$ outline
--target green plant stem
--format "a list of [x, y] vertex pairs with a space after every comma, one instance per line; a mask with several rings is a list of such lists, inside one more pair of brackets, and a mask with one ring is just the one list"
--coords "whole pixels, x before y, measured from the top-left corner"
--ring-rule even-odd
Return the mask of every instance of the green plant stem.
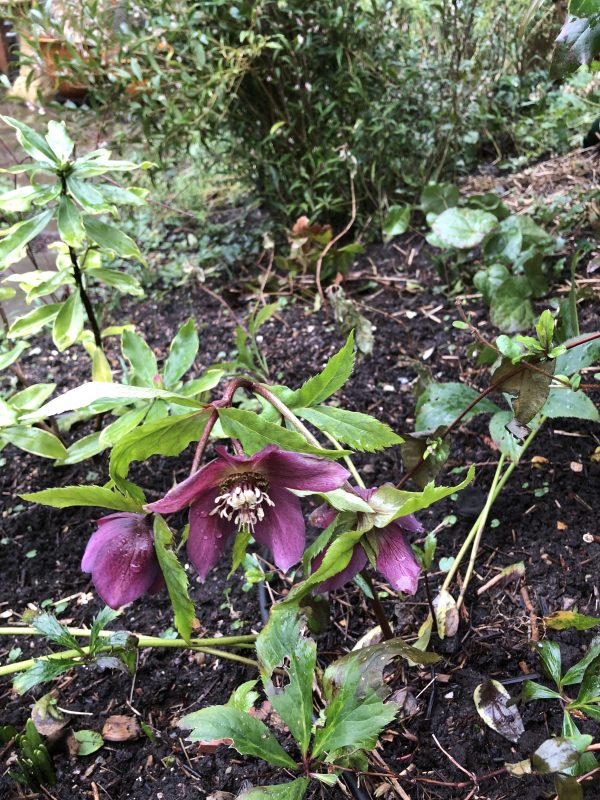
[[[477, 534], [481, 518], [486, 508], [484, 508], [471, 529], [459, 551], [446, 577], [442, 586], [442, 591], [448, 589], [455, 575], [458, 570], [466, 552]], [[541, 418], [540, 425], [530, 433], [524, 443], [518, 460], [510, 464], [497, 484], [491, 497], [490, 509], [506, 483], [519, 463], [523, 455], [541, 428], [545, 421], [545, 417]]]
[[[362, 488], [367, 489], [359, 473], [350, 456], [343, 456], [343, 460], [351, 473], [357, 485]], [[333, 444], [336, 449], [340, 450], [344, 449], [334, 436], [323, 430], [324, 436]]]
[[[203, 640], [198, 639], [187, 642], [182, 639], [162, 639], [158, 637], [140, 636], [138, 640], [138, 647], [178, 647], [185, 648], [255, 667], [259, 669], [259, 665], [257, 661], [213, 647], [197, 645], [193, 642], [207, 641], [212, 642], [221, 642], [221, 639]], [[86, 646], [79, 649], [67, 650], [6, 665], [0, 666], [0, 676], [12, 674], [24, 671], [32, 667], [36, 661], [63, 659], [76, 659], [84, 657], [90, 653], [90, 647]], [[99, 648], [96, 652], [111, 651], [110, 645]], [[249, 637], [226, 637], [229, 639], [250, 638], [255, 641], [255, 636]], [[103, 638], [115, 632], [100, 632]], [[238, 644], [243, 647], [243, 642]], [[88, 631], [84, 632], [89, 635]]]
[[[196, 638], [189, 640], [189, 643], [180, 638], [172, 639], [164, 639], [160, 637], [155, 637], [132, 633], [138, 640], [141, 646], [152, 647], [185, 647], [190, 645], [213, 646], [235, 646], [239, 644], [254, 643], [257, 637], [253, 634], [224, 637], [204, 638]], [[0, 628], [0, 635], [42, 635], [36, 628], [29, 626], [6, 626]], [[91, 638], [91, 629], [67, 627], [66, 631], [73, 636], [87, 638]], [[103, 630], [98, 633], [99, 638], [111, 638], [117, 631]]]
[[473, 542], [470, 559], [457, 603], [457, 608], [460, 609], [474, 570], [477, 555], [483, 532], [486, 526], [488, 517], [495, 498], [495, 492], [499, 482], [504, 465], [506, 455], [502, 454], [499, 459], [486, 502], [478, 519], [475, 536]]
[[303, 435], [309, 444], [321, 449], [321, 445], [318, 441], [308, 429], [296, 415], [264, 385], [257, 383], [252, 383], [251, 390], [265, 399], [280, 413], [282, 417], [290, 422], [297, 431]]

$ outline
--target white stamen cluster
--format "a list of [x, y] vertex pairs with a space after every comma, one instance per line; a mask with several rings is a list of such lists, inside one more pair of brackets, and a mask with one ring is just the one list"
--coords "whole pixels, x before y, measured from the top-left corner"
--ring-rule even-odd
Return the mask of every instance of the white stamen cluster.
[[274, 506], [273, 502], [267, 493], [255, 485], [247, 481], [236, 484], [216, 497], [215, 502], [215, 508], [209, 513], [217, 514], [221, 517], [234, 522], [239, 529], [245, 529], [253, 532], [256, 524], [264, 519], [265, 515], [263, 504]]

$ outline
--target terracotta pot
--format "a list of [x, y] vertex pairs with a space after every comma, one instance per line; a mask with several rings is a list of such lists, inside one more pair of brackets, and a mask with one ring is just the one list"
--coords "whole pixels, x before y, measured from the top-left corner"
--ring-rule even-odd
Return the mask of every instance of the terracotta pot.
[[73, 99], [82, 99], [87, 93], [88, 89], [85, 85], [72, 82], [58, 75], [57, 63], [70, 57], [69, 49], [61, 40], [45, 36], [38, 36], [39, 49], [44, 63], [45, 72], [48, 78], [52, 81], [57, 92], [66, 97]]

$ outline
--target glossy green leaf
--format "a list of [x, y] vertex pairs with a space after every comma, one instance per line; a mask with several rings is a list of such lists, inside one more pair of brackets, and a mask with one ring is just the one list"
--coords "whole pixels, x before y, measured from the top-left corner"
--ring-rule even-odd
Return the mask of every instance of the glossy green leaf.
[[256, 680], [250, 680], [240, 685], [234, 690], [226, 704], [228, 706], [236, 708], [246, 713], [250, 711], [259, 697], [259, 693], [253, 690], [257, 682]]
[[25, 451], [45, 458], [60, 459], [66, 456], [67, 452], [64, 446], [54, 434], [36, 427], [28, 427], [24, 425], [16, 425], [0, 429], [0, 435], [2, 439]]
[[50, 221], [54, 213], [52, 209], [48, 209], [26, 220], [16, 223], [11, 227], [0, 232], [0, 270], [24, 258], [26, 245], [33, 239], [42, 232]]
[[69, 446], [67, 450], [66, 456], [58, 461], [62, 465], [66, 465], [78, 463], [94, 456], [106, 449], [106, 445], [101, 442], [100, 437], [100, 432], [94, 432], [83, 437]]
[[69, 246], [73, 248], [79, 248], [85, 239], [86, 234], [81, 215], [75, 204], [68, 196], [64, 195], [60, 199], [57, 218], [59, 234], [62, 240]]
[[43, 305], [24, 315], [16, 319], [12, 324], [8, 333], [9, 338], [17, 338], [30, 336], [38, 332], [48, 324], [54, 320], [61, 308], [62, 303], [55, 303], [53, 304]]
[[13, 681], [13, 688], [18, 694], [22, 694], [34, 687], [51, 680], [78, 666], [78, 662], [73, 659], [57, 659], [47, 660], [35, 659], [33, 665], [25, 671], [17, 675]]
[[222, 739], [232, 740], [231, 746], [242, 755], [250, 755], [266, 761], [275, 766], [296, 770], [296, 764], [271, 734], [261, 721], [237, 708], [225, 706], [212, 706], [187, 715], [178, 723], [181, 728], [191, 729], [191, 733], [187, 738], [191, 741], [212, 741]]
[[586, 652], [582, 659], [570, 667], [561, 680], [561, 686], [566, 686], [581, 683], [588, 667], [600, 654], [600, 635], [596, 635], [592, 639]]
[[238, 796], [237, 800], [300, 800], [304, 797], [310, 781], [306, 778], [298, 778], [289, 783], [257, 787], [244, 791]]
[[560, 693], [533, 681], [526, 681], [524, 684], [522, 694], [522, 698], [525, 702], [543, 699], [551, 699], [560, 700], [561, 697]]
[[566, 630], [570, 629], [581, 630], [586, 630], [600, 625], [600, 617], [595, 617], [582, 614], [572, 611], [557, 611], [543, 618], [543, 622], [546, 627], [556, 630]]
[[16, 393], [10, 397], [10, 405], [14, 408], [20, 411], [28, 411], [37, 409], [54, 391], [57, 385], [53, 383], [47, 384], [34, 384]]
[[174, 551], [173, 534], [163, 518], [158, 514], [154, 514], [154, 540], [155, 550], [171, 601], [174, 613], [175, 627], [183, 638], [188, 641], [190, 637], [195, 616], [195, 610], [194, 605], [189, 596], [187, 574]]
[[55, 345], [60, 353], [71, 346], [79, 337], [83, 329], [85, 317], [85, 311], [79, 293], [74, 291], [62, 305], [54, 321], [52, 336]]
[[40, 162], [55, 169], [57, 160], [56, 156], [49, 144], [44, 138], [32, 128], [24, 123], [8, 116], [0, 116], [3, 121], [10, 126], [15, 129], [17, 138], [20, 144], [28, 155], [35, 160]]
[[149, 412], [148, 406], [145, 405], [126, 412], [102, 430], [100, 437], [100, 441], [107, 446], [111, 446], [119, 442], [121, 438], [135, 428], [145, 419]]
[[22, 340], [17, 342], [15, 346], [6, 352], [0, 354], [0, 371], [4, 370], [17, 361], [21, 355], [29, 346], [28, 342]]
[[42, 194], [39, 187], [31, 185], [27, 185], [16, 189], [4, 192], [0, 196], [0, 210], [12, 213], [18, 213], [28, 211], [36, 198]]
[[144, 264], [145, 260], [133, 239], [112, 225], [105, 223], [93, 216], [84, 216], [83, 221], [87, 235], [101, 248], [114, 256], [126, 259], [133, 258]]
[[123, 354], [130, 364], [134, 372], [135, 377], [139, 379], [143, 384], [150, 386], [154, 386], [154, 379], [158, 372], [157, 360], [155, 354], [142, 337], [130, 330], [125, 330], [122, 336], [122, 348]]
[[545, 639], [544, 641], [533, 643], [533, 646], [538, 653], [542, 662], [546, 675], [558, 686], [560, 685], [561, 673], [561, 654], [559, 644]]
[[[579, 371], [600, 361], [600, 337], [584, 344], [572, 347], [561, 355], [556, 359], [556, 374], [570, 376]], [[570, 346], [587, 337], [579, 336], [567, 340], [564, 344]]]
[[104, 212], [112, 212], [114, 208], [93, 185], [78, 178], [75, 173], [71, 173], [67, 178], [67, 187], [70, 195], [82, 208], [86, 212], [92, 214], [96, 214]]
[[117, 289], [123, 293], [138, 297], [144, 296], [144, 290], [138, 280], [133, 276], [115, 269], [103, 268], [97, 268], [86, 270], [86, 274], [89, 278]]
[[542, 414], [549, 418], [572, 418], [588, 420], [597, 422], [600, 421], [600, 413], [591, 398], [581, 391], [574, 391], [570, 389], [561, 387], [551, 388], [545, 404], [542, 409]]
[[600, 54], [600, 11], [596, 10], [593, 15], [580, 17], [569, 15], [557, 37], [553, 57], [551, 73], [554, 77], [563, 76], [571, 73], [578, 69], [582, 64], [591, 64]]
[[163, 369], [163, 378], [165, 386], [172, 386], [193, 366], [199, 347], [199, 341], [195, 319], [191, 318], [181, 326], [170, 345], [168, 356]]
[[74, 144], [67, 131], [64, 122], [60, 121], [50, 120], [48, 123], [48, 131], [45, 138], [51, 150], [55, 155], [60, 164], [67, 162], [72, 153], [74, 148]]

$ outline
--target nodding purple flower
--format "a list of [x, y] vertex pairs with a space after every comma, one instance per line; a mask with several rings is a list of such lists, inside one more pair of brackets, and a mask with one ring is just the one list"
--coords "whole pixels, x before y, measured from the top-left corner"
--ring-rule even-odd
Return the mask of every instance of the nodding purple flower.
[[97, 521], [98, 529], [89, 540], [81, 564], [82, 571], [92, 573], [92, 579], [98, 593], [107, 605], [114, 609], [133, 601], [146, 593], [152, 594], [160, 590], [164, 582], [154, 547], [151, 517], [145, 514], [119, 512], [102, 518]]
[[231, 537], [239, 530], [249, 532], [257, 542], [271, 550], [276, 566], [285, 571], [301, 558], [305, 542], [305, 527], [299, 500], [290, 490], [325, 492], [339, 488], [349, 476], [348, 471], [336, 463], [312, 456], [285, 451], [274, 445], [269, 445], [252, 456], [229, 454], [223, 446], [215, 448], [219, 456], [168, 492], [163, 499], [145, 506], [150, 512], [171, 513], [188, 506], [190, 528], [187, 546], [188, 556], [203, 580], [218, 561]]
[[[394, 589], [411, 595], [415, 594], [417, 590], [420, 565], [405, 537], [404, 532], [416, 533], [424, 530], [413, 514], [396, 519], [383, 528], [372, 527], [365, 535], [367, 543], [376, 555], [376, 567], [385, 577]], [[348, 565], [340, 572], [317, 586], [315, 591], [320, 592], [332, 591], [339, 588], [352, 579], [365, 567], [368, 561], [368, 556], [362, 544], [358, 542], [354, 548]], [[311, 521], [316, 527], [325, 528], [333, 521], [337, 512], [325, 505], [319, 507], [311, 516]], [[353, 486], [353, 491], [368, 503], [378, 488], [364, 489]], [[311, 565], [313, 573], [322, 562], [326, 549], [314, 558]]]

